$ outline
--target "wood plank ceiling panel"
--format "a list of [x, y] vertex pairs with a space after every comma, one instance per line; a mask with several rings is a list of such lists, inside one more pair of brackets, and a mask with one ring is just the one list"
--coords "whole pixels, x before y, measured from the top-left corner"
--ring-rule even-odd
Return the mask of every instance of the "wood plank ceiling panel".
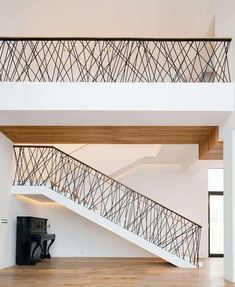
[[199, 144], [199, 159], [223, 159], [223, 144], [218, 141], [218, 127], [214, 126], [0, 126], [0, 131], [16, 144], [20, 143], [31, 144], [74, 144], [78, 143], [93, 144]]

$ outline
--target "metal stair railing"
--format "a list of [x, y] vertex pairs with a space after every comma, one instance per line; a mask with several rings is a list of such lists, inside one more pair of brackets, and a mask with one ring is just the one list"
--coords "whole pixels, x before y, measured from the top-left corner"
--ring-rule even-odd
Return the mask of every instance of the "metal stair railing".
[[110, 177], [52, 146], [14, 146], [15, 163], [16, 167], [13, 185], [45, 186], [62, 195], [80, 205], [83, 206], [129, 231], [137, 235], [151, 243], [192, 264], [199, 267], [199, 250], [201, 230], [201, 226], [145, 196], [139, 193]]

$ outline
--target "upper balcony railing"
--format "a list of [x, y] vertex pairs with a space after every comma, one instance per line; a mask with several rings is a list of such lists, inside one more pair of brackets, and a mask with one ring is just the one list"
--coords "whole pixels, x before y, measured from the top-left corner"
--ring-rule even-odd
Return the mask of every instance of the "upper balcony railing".
[[230, 76], [228, 58], [228, 52], [231, 39], [173, 39], [107, 38], [0, 38], [0, 80], [8, 82], [26, 81], [33, 82], [230, 82]]

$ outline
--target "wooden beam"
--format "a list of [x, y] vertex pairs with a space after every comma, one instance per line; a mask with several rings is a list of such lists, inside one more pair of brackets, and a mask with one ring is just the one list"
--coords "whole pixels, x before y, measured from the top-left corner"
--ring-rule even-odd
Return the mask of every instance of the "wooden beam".
[[219, 141], [219, 129], [218, 127], [214, 127], [214, 129], [210, 131], [204, 141], [201, 141], [199, 144], [199, 159], [204, 160], [211, 160], [209, 159], [222, 160], [223, 158], [223, 142]]
[[223, 155], [222, 152], [222, 143], [218, 143], [218, 127], [212, 126], [0, 126], [0, 131], [15, 143], [36, 144], [110, 144], [199, 144], [199, 159], [221, 159]]

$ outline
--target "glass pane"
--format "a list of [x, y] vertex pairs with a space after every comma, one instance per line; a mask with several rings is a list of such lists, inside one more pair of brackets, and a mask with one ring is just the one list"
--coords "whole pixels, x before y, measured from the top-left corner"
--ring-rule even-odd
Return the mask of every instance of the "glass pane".
[[223, 234], [224, 236], [223, 227], [223, 196], [221, 195], [210, 195], [210, 254], [223, 254], [224, 250], [223, 249], [224, 239]]
[[223, 169], [209, 169], [208, 172], [208, 190], [211, 191], [223, 191], [224, 189], [224, 180]]

